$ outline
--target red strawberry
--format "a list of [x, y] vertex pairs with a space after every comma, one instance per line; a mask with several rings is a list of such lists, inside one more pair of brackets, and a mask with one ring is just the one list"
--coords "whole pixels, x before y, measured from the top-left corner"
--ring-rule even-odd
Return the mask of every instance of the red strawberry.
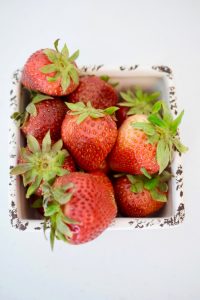
[[147, 137], [145, 133], [137, 129], [133, 128], [132, 123], [141, 122], [147, 122], [147, 117], [144, 115], [135, 115], [127, 118], [122, 125], [119, 130], [117, 139], [114, 147], [109, 157], [109, 163], [112, 170], [134, 174], [141, 174], [141, 168], [144, 168], [151, 174], [155, 173], [159, 171], [159, 166], [156, 160], [156, 144], [152, 144], [148, 143]]
[[50, 130], [52, 139], [57, 141], [60, 137], [60, 129], [61, 125], [66, 113], [67, 109], [67, 108], [63, 101], [58, 98], [54, 98], [50, 100], [44, 100], [41, 102], [35, 104], [31, 101], [31, 106], [32, 104], [36, 107], [35, 108], [34, 112], [33, 112], [29, 110], [30, 114], [25, 121], [21, 128], [21, 129], [25, 135], [32, 135], [38, 140], [42, 140], [47, 132]]
[[112, 170], [135, 174], [141, 174], [141, 168], [145, 168], [150, 174], [156, 173], [158, 170], [160, 175], [172, 160], [174, 147], [178, 152], [183, 153], [187, 151], [187, 147], [184, 146], [176, 136], [177, 134], [178, 127], [182, 119], [184, 112], [183, 112], [174, 120], [165, 102], [163, 101], [157, 101], [152, 108], [152, 113], [148, 117], [144, 115], [137, 115], [127, 118], [120, 128], [117, 140], [112, 152], [110, 155], [110, 165]]
[[54, 237], [64, 240], [66, 240], [73, 244], [80, 244], [92, 240], [101, 234], [109, 225], [116, 216], [117, 210], [113, 192], [104, 183], [101, 176], [83, 173], [74, 172], [74, 173], [57, 178], [52, 188], [45, 187], [49, 194], [55, 197], [45, 198], [48, 204], [45, 210], [45, 216], [50, 218], [51, 230], [51, 243], [53, 248]]
[[111, 150], [115, 142], [117, 135], [117, 129], [116, 125], [111, 116], [107, 115], [113, 113], [116, 109], [115, 107], [107, 108], [106, 110], [94, 109], [89, 102], [87, 106], [81, 102], [77, 104], [67, 103], [68, 107], [72, 110], [67, 113], [65, 118], [62, 124], [61, 133], [62, 139], [65, 145], [72, 155], [79, 166], [85, 170], [92, 171], [100, 168], [103, 162], [108, 154]]
[[[104, 174], [110, 173], [109, 172], [110, 170], [108, 162], [105, 160], [101, 163], [101, 164], [97, 170], [94, 171], [105, 173]], [[94, 172], [93, 170], [92, 172]]]
[[29, 135], [27, 137], [27, 148], [21, 148], [20, 156], [19, 160], [19, 164], [11, 170], [11, 175], [22, 175], [24, 187], [28, 186], [26, 197], [28, 198], [35, 193], [39, 196], [42, 194], [41, 187], [42, 182], [52, 182], [57, 176], [61, 176], [67, 174], [71, 171], [75, 171], [75, 166], [72, 157], [70, 157], [66, 149], [62, 149], [62, 140], [60, 140], [51, 146], [51, 142], [50, 133], [48, 132], [44, 138], [41, 145], [33, 136]]
[[136, 176], [128, 175], [117, 179], [114, 184], [115, 195], [120, 212], [125, 216], [130, 217], [146, 217], [151, 215], [155, 213], [161, 209], [164, 205], [167, 200], [167, 193], [168, 187], [165, 181], [168, 181], [169, 177], [169, 173], [166, 172], [162, 174], [164, 175], [152, 177], [148, 174], [149, 178], [147, 178], [144, 176]]
[[77, 87], [79, 82], [79, 78], [78, 71], [74, 62], [79, 55], [79, 51], [77, 51], [69, 58], [69, 52], [65, 43], [61, 52], [58, 51], [58, 40], [56, 40], [54, 44], [56, 50], [48, 49], [39, 50], [30, 56], [26, 63], [22, 72], [22, 76], [21, 80], [24, 86], [29, 89], [42, 92], [43, 93], [54, 96], [59, 96], [66, 95], [74, 91]]
[[90, 76], [84, 76], [80, 78], [80, 83], [77, 89], [72, 93], [68, 96], [68, 102], [76, 103], [77, 102], [84, 102], [86, 105], [88, 101], [90, 101], [93, 107], [97, 108], [104, 109], [108, 107], [116, 105], [118, 101], [118, 97], [116, 92], [112, 85], [106, 82], [100, 78], [94, 75]]
[[126, 107], [120, 107], [119, 110], [116, 111], [117, 127], [119, 128], [125, 120], [127, 117], [128, 108]]

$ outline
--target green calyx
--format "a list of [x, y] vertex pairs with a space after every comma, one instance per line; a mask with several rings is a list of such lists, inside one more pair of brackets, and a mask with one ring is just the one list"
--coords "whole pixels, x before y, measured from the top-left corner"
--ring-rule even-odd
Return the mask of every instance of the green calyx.
[[129, 90], [126, 92], [121, 92], [120, 94], [124, 102], [120, 102], [119, 105], [121, 106], [128, 107], [129, 109], [127, 113], [127, 115], [140, 114], [144, 114], [149, 115], [152, 111], [153, 106], [158, 99], [160, 95], [160, 92], [156, 92], [150, 93], [144, 92], [140, 89], [138, 87], [134, 93], [130, 90]]
[[[178, 126], [180, 125], [184, 112], [183, 110], [178, 117], [174, 120], [165, 102], [163, 101], [159, 101], [154, 104], [152, 111], [152, 114], [148, 118], [148, 122], [138, 122], [131, 124], [135, 128], [141, 130], [146, 134], [148, 138], [148, 142], [151, 144], [157, 144], [156, 157], [159, 167], [159, 173], [160, 175], [172, 160], [173, 147], [179, 152], [182, 153], [186, 152], [189, 149], [182, 144], [177, 136], [178, 130]], [[162, 110], [162, 117], [159, 113], [160, 110]]]
[[27, 135], [27, 139], [28, 151], [25, 147], [20, 149], [21, 159], [25, 162], [19, 164], [11, 170], [11, 175], [22, 175], [24, 187], [29, 186], [27, 190], [26, 197], [28, 198], [37, 190], [43, 180], [45, 182], [50, 182], [54, 180], [56, 176], [61, 176], [70, 172], [62, 168], [65, 158], [69, 155], [66, 149], [62, 149], [63, 144], [61, 140], [57, 141], [52, 147], [51, 142], [50, 134], [48, 131], [42, 142], [42, 148], [36, 139], [36, 138], [31, 135]]
[[168, 182], [172, 175], [169, 172], [165, 171], [162, 174], [158, 175], [150, 175], [145, 168], [141, 168], [141, 173], [142, 171], [143, 175], [126, 175], [131, 184], [131, 192], [135, 193], [139, 193], [143, 192], [144, 189], [149, 191], [153, 200], [162, 202], [166, 202], [168, 197], [164, 194], [168, 191], [168, 186], [167, 182]]
[[35, 104], [36, 104], [42, 101], [50, 99], [53, 99], [53, 97], [39, 93], [35, 92], [30, 90], [30, 96], [31, 100], [30, 102], [25, 109], [25, 111], [21, 113], [17, 112], [13, 113], [11, 117], [11, 118], [15, 120], [17, 126], [19, 127], [23, 126], [23, 125], [28, 118], [30, 116], [28, 115], [35, 116], [33, 117], [37, 116], [37, 110]]
[[118, 86], [119, 82], [112, 82], [110, 77], [107, 75], [104, 75], [100, 76], [100, 79], [106, 82], [107, 83], [109, 83], [112, 87], [116, 88], [114, 87]]
[[50, 241], [52, 250], [53, 250], [55, 238], [59, 240], [64, 240], [62, 241], [67, 242], [72, 237], [72, 233], [70, 229], [69, 224], [77, 224], [79, 223], [69, 218], [64, 215], [62, 210], [62, 206], [70, 201], [73, 195], [74, 191], [74, 183], [69, 183], [65, 185], [58, 187], [53, 187], [46, 182], [42, 184], [42, 190], [43, 198], [41, 202], [41, 199], [35, 201], [32, 206], [35, 207], [44, 207], [44, 215], [45, 219], [44, 226], [44, 232], [45, 234], [46, 224], [48, 221], [50, 224]]
[[87, 117], [90, 117], [95, 119], [103, 117], [105, 117], [105, 115], [111, 115], [115, 113], [119, 108], [114, 106], [112, 107], [107, 108], [103, 110], [104, 109], [96, 109], [93, 107], [92, 106], [90, 101], [85, 104], [83, 102], [71, 103], [65, 102], [65, 103], [70, 110], [70, 115], [79, 115], [77, 122], [79, 124], [84, 121]]
[[71, 80], [76, 84], [80, 83], [79, 82], [79, 75], [78, 70], [73, 62], [78, 58], [79, 54], [79, 50], [78, 50], [70, 56], [69, 55], [69, 51], [66, 44], [64, 44], [64, 46], [60, 52], [58, 49], [59, 38], [54, 43], [55, 50], [47, 49], [43, 50], [43, 51], [48, 58], [51, 63], [44, 66], [39, 70], [44, 74], [48, 74], [54, 72], [56, 74], [52, 77], [47, 77], [48, 82], [54, 82], [58, 80], [59, 78], [61, 81], [61, 86], [64, 93], [70, 85], [70, 80]]

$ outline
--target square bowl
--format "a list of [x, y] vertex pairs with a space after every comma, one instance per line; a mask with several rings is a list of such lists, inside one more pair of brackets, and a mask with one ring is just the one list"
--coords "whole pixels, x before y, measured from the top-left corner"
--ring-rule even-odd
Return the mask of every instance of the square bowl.
[[[98, 76], [107, 75], [114, 81], [119, 83], [116, 88], [118, 92], [125, 90], [134, 86], [139, 87], [145, 90], [158, 91], [161, 93], [161, 98], [167, 102], [173, 116], [174, 117], [178, 114], [175, 90], [171, 68], [164, 66], [141, 66], [137, 65], [113, 67], [110, 68], [102, 65], [96, 66], [84, 66], [80, 68], [82, 75], [91, 75], [93, 74]], [[169, 183], [169, 187], [168, 200], [165, 206], [156, 217], [140, 218], [116, 217], [108, 229], [109, 230], [130, 230], [136, 228], [161, 228], [174, 226], [180, 224], [184, 219], [185, 214], [183, 198], [183, 169], [181, 161], [181, 154], [174, 150], [174, 158], [171, 167], [173, 175]], [[10, 175], [9, 188], [9, 213], [11, 224], [14, 228], [21, 230], [41, 230], [43, 227], [43, 221], [34, 208], [32, 209], [25, 198], [25, 192], [20, 177]], [[23, 111], [26, 101], [26, 96], [23, 91], [20, 81], [22, 71], [18, 70], [14, 74], [12, 80], [12, 87], [10, 93], [10, 115], [16, 111]], [[24, 144], [24, 138], [21, 133], [12, 120], [10, 120], [9, 135], [9, 154], [10, 168], [16, 165], [20, 147]]]

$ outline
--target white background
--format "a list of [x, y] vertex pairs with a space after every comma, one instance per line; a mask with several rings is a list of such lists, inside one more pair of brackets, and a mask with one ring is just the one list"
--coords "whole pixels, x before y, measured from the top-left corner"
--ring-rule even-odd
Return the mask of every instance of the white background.
[[[200, 147], [199, 123], [200, 95], [200, 0], [180, 1], [146, 1], [142, 0], [136, 1], [77, 1], [60, 1], [20, 1], [0, 0], [0, 135], [1, 139], [0, 144], [0, 185], [1, 189], [0, 206], [0, 300], [68, 299], [73, 300], [128, 300], [175, 299], [182, 300], [189, 299], [196, 300], [200, 299], [200, 195], [199, 191], [200, 185], [199, 173], [200, 165], [199, 153]], [[31, 233], [12, 230], [8, 218], [8, 154], [7, 150], [8, 120], [8, 105], [11, 73], [17, 68], [22, 67], [28, 56], [37, 49], [51, 47], [53, 41], [58, 37], [67, 42], [71, 51], [81, 49], [79, 64], [97, 64], [102, 63], [111, 65], [128, 64], [164, 64], [172, 67], [175, 74], [179, 108], [185, 110], [182, 128], [182, 140], [191, 149], [184, 157], [186, 218], [184, 224], [176, 228], [157, 230], [135, 230], [128, 232], [116, 232], [107, 231], [93, 242], [80, 246], [70, 246], [57, 242], [54, 252], [50, 251], [49, 243], [44, 240], [42, 233], [36, 232]]]

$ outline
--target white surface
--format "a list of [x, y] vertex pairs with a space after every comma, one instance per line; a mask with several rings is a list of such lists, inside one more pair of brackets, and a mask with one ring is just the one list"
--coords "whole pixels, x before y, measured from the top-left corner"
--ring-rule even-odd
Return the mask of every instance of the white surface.
[[[68, 299], [73, 300], [114, 300], [189, 299], [196, 300], [200, 298], [199, 276], [200, 272], [200, 227], [199, 216], [200, 208], [199, 177], [200, 161], [199, 156], [200, 140], [198, 130], [199, 106], [200, 34], [200, 1], [143, 1], [70, 1], [0, 1], [1, 65], [0, 80], [1, 94], [0, 100], [1, 124], [0, 128], [1, 144], [0, 150], [1, 164], [0, 239], [0, 300]], [[62, 42], [67, 41], [71, 50], [81, 49], [79, 64], [127, 64], [134, 63], [171, 65], [175, 74], [179, 108], [185, 108], [185, 115], [182, 130], [184, 143], [190, 147], [190, 151], [184, 158], [185, 178], [186, 221], [179, 227], [166, 230], [156, 230], [120, 232], [106, 232], [93, 242], [80, 246], [67, 246], [61, 243], [56, 243], [55, 252], [51, 253], [48, 242], [43, 239], [42, 233], [25, 233], [11, 230], [7, 212], [7, 183], [8, 179], [7, 162], [7, 133], [9, 82], [11, 74], [17, 67], [21, 67], [26, 59], [34, 50], [51, 45], [53, 40], [59, 36]]]

